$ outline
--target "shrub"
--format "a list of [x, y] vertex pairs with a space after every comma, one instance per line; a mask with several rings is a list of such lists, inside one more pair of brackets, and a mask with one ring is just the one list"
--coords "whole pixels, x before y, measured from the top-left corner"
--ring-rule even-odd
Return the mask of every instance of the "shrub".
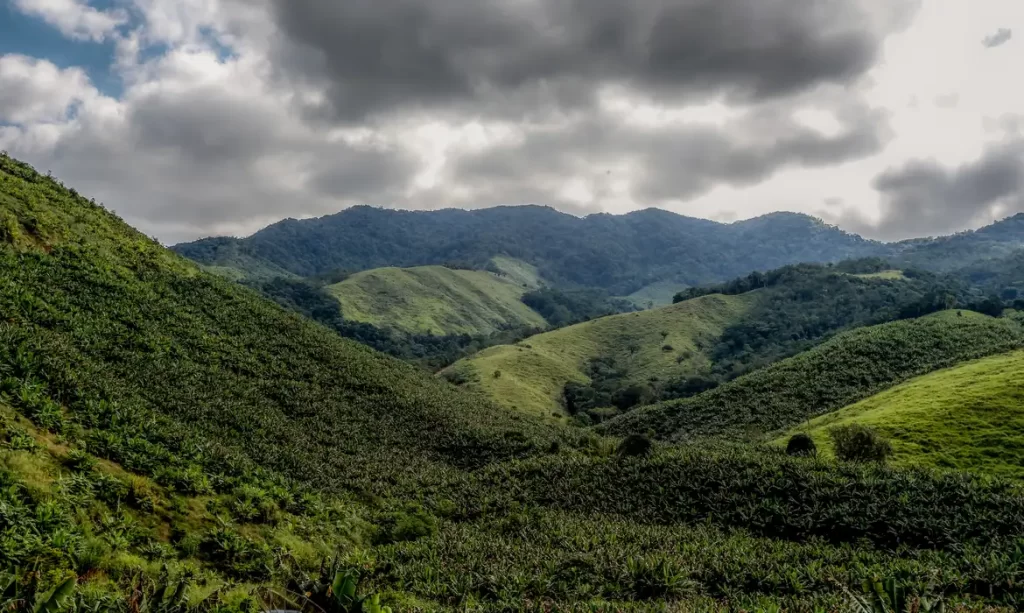
[[787, 446], [786, 453], [791, 456], [802, 457], [812, 457], [817, 455], [817, 447], [813, 440], [808, 434], [803, 433], [799, 433], [792, 436], [789, 440]]
[[857, 423], [845, 426], [837, 426], [830, 429], [829, 434], [834, 444], [837, 458], [844, 461], [855, 462], [883, 462], [893, 453], [890, 443], [871, 428]]
[[630, 457], [645, 456], [649, 454], [652, 448], [652, 443], [650, 439], [643, 435], [629, 435], [619, 445], [617, 449], [617, 454], [624, 457]]

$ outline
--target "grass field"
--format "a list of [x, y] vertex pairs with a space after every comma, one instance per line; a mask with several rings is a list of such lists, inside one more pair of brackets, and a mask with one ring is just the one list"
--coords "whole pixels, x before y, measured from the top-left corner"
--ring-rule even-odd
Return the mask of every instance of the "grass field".
[[708, 371], [710, 364], [704, 352], [712, 347], [724, 328], [746, 311], [756, 298], [756, 292], [738, 296], [713, 295], [654, 310], [610, 316], [531, 337], [517, 344], [492, 347], [455, 364], [444, 372], [459, 375], [468, 381], [468, 386], [483, 393], [503, 406], [544, 416], [562, 415], [564, 411], [561, 401], [564, 385], [570, 381], [587, 382], [586, 368], [589, 360], [600, 357], [614, 357], [619, 364], [626, 366], [637, 383], [653, 377], [661, 379]]
[[[520, 298], [529, 289], [514, 281], [486, 271], [455, 270], [439, 266], [407, 268], [382, 268], [358, 273], [339, 283], [324, 288], [339, 301], [345, 318], [410, 333], [442, 335], [453, 334], [487, 334], [509, 327], [547, 327], [544, 318], [524, 304]], [[519, 268], [517, 278], [528, 279], [528, 270]]]
[[1020, 383], [1024, 375], [1024, 350], [984, 358], [922, 376], [812, 421], [801, 431], [808, 431], [824, 454], [832, 456], [832, 449], [827, 430], [832, 426], [856, 423], [871, 426], [890, 438], [894, 449], [894, 462], [898, 464], [922, 464], [935, 467], [973, 470], [1020, 479], [1024, 477], [1024, 386]]
[[677, 282], [669, 281], [660, 281], [644, 287], [624, 298], [641, 308], [646, 308], [653, 303], [655, 307], [671, 305], [676, 294], [688, 287], [687, 285]]
[[491, 264], [501, 277], [530, 290], [537, 289], [544, 286], [545, 283], [535, 266], [524, 261], [506, 256], [496, 256], [491, 259]]
[[906, 278], [901, 270], [886, 270], [873, 273], [869, 273], [854, 275], [860, 278], [870, 279], [899, 280]]
[[602, 425], [602, 431], [615, 435], [642, 434], [652, 430], [661, 439], [690, 440], [696, 437], [760, 438], [789, 428], [806, 420], [841, 408], [917, 376], [970, 360], [1020, 348], [1024, 342], [1024, 329], [1010, 318], [995, 318], [968, 311], [945, 311], [917, 319], [900, 321], [852, 330], [800, 354], [760, 369], [699, 395], [636, 409]]

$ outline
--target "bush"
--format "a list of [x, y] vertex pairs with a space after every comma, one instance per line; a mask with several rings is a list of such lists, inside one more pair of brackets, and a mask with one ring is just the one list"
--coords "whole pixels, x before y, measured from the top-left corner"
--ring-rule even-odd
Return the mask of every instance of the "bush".
[[830, 429], [829, 434], [834, 444], [837, 458], [843, 461], [856, 462], [883, 462], [893, 453], [890, 443], [871, 428], [857, 424], [852, 424], [847, 426], [837, 426]]
[[624, 439], [619, 445], [617, 449], [617, 454], [621, 456], [628, 457], [645, 456], [649, 454], [652, 448], [652, 443], [650, 439], [643, 435], [630, 435]]
[[817, 449], [816, 445], [811, 437], [804, 433], [799, 433], [792, 436], [789, 440], [787, 446], [786, 453], [791, 456], [802, 457], [812, 457], [817, 455]]

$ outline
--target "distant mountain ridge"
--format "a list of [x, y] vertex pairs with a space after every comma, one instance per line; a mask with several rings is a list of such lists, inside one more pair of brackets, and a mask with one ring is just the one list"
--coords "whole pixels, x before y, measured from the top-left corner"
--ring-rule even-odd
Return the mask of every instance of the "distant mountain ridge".
[[239, 269], [244, 274], [263, 276], [277, 270], [300, 276], [318, 275], [341, 269], [353, 272], [384, 267], [408, 267], [444, 264], [483, 269], [494, 256], [510, 256], [536, 266], [540, 275], [559, 286], [601, 287], [616, 295], [628, 295], [656, 282], [698, 285], [721, 281], [756, 270], [767, 270], [798, 262], [830, 262], [859, 257], [889, 257], [902, 266], [945, 271], [982, 259], [1000, 257], [1024, 245], [1024, 215], [1017, 215], [984, 228], [948, 236], [887, 243], [869, 240], [804, 214], [780, 212], [727, 224], [651, 208], [622, 215], [596, 214], [581, 218], [543, 206], [529, 205], [470, 210], [407, 211], [358, 206], [316, 219], [280, 221], [244, 239], [214, 237], [174, 246], [176, 252], [205, 265]]
[[280, 221], [245, 239], [213, 238], [173, 246], [176, 252], [208, 266], [232, 266], [267, 270], [281, 269], [300, 276], [316, 275], [339, 269], [355, 271], [391, 266], [402, 267], [445, 264], [482, 268], [495, 256], [506, 255], [533, 264], [544, 278], [558, 285], [604, 288], [617, 295], [627, 295], [659, 280], [693, 285], [727, 279], [757, 269], [773, 268], [798, 261], [825, 262], [880, 254], [886, 246], [843, 231], [814, 218], [796, 213], [777, 213], [730, 224], [682, 216], [659, 209], [648, 209], [623, 215], [598, 214], [580, 218], [540, 206], [509, 206], [477, 210], [401, 211], [360, 206], [318, 219]]

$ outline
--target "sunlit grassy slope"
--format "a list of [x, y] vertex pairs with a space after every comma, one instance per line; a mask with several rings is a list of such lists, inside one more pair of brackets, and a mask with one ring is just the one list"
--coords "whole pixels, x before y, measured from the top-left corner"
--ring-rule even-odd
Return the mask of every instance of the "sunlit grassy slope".
[[546, 284], [535, 266], [519, 259], [499, 255], [491, 259], [491, 263], [492, 267], [501, 277], [511, 281], [516, 284], [528, 289], [538, 289]]
[[655, 377], [661, 379], [708, 371], [710, 364], [704, 352], [712, 347], [724, 328], [744, 313], [757, 298], [757, 292], [736, 296], [713, 295], [650, 311], [609, 316], [529, 338], [517, 344], [493, 347], [455, 364], [444, 372], [459, 375], [469, 381], [468, 386], [481, 392], [506, 407], [546, 416], [563, 413], [561, 400], [564, 386], [569, 381], [588, 382], [585, 370], [590, 360], [601, 357], [614, 357], [620, 365], [625, 366], [636, 383]]
[[975, 470], [1024, 479], [1024, 350], [981, 359], [919, 377], [810, 422], [808, 430], [825, 454], [831, 455], [832, 451], [827, 431], [832, 426], [855, 423], [869, 425], [890, 438], [895, 452], [894, 461], [899, 464], [923, 464], [940, 467]]
[[968, 311], [946, 311], [921, 318], [856, 329], [842, 334], [812, 349], [751, 373], [697, 396], [637, 409], [601, 425], [604, 432], [620, 435], [653, 431], [659, 438], [681, 440], [704, 437], [758, 438], [850, 404], [910, 378], [961, 362], [1021, 347], [1024, 336], [1021, 326], [1009, 318], [994, 318]]
[[898, 280], [906, 278], [901, 270], [886, 270], [873, 273], [859, 274], [854, 276], [862, 278], [871, 279]]
[[418, 334], [488, 334], [507, 327], [546, 327], [545, 319], [520, 301], [527, 290], [524, 286], [490, 272], [467, 270], [452, 270], [438, 265], [404, 269], [396, 268], [381, 268], [355, 274], [344, 281], [326, 288], [341, 304], [343, 315], [349, 319]]
[[652, 302], [655, 307], [660, 306], [664, 306], [672, 304], [674, 296], [682, 290], [686, 289], [686, 285], [678, 282], [668, 281], [661, 281], [644, 287], [625, 298], [642, 308], [647, 308]]

